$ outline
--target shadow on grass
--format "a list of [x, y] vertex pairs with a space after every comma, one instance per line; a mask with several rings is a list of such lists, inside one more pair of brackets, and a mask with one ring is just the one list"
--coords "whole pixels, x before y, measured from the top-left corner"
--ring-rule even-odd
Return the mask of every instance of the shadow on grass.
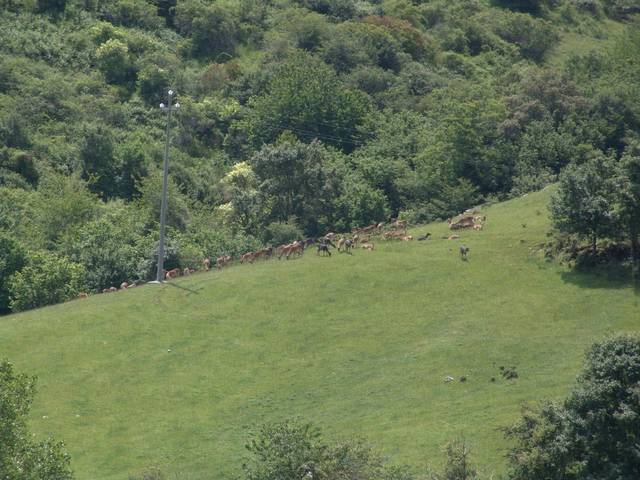
[[564, 282], [573, 284], [582, 288], [595, 289], [617, 289], [633, 287], [636, 295], [640, 295], [640, 282], [634, 282], [631, 267], [619, 264], [603, 265], [588, 268], [584, 267], [574, 267], [572, 270], [562, 273], [561, 277]]
[[182, 286], [175, 283], [166, 282], [166, 285], [169, 285], [175, 288], [176, 288], [190, 292], [190, 293], [199, 294], [199, 291]]

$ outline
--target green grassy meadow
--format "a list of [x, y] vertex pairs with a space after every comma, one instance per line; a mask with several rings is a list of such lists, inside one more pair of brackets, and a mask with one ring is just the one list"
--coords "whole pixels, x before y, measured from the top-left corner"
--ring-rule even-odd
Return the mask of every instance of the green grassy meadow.
[[[640, 330], [640, 298], [626, 281], [575, 273], [540, 258], [532, 247], [546, 239], [548, 190], [483, 209], [488, 218], [483, 232], [464, 231], [457, 242], [440, 239], [449, 232], [445, 223], [413, 229], [414, 235], [430, 231], [434, 238], [425, 242], [376, 242], [376, 251], [322, 258], [309, 251], [302, 260], [261, 262], [193, 276], [161, 286], [149, 286], [68, 303], [0, 319], [0, 357], [10, 358], [19, 371], [37, 375], [39, 388], [30, 422], [37, 437], [51, 434], [67, 442], [77, 479], [122, 479], [146, 466], [157, 465], [184, 478], [230, 478], [240, 470], [247, 432], [256, 424], [299, 415], [319, 425], [330, 439], [363, 436], [396, 462], [407, 462], [419, 467], [441, 461], [440, 447], [449, 439], [465, 437], [484, 471], [503, 472], [507, 445], [499, 429], [516, 420], [523, 405], [544, 398], [560, 398], [570, 387], [580, 367], [585, 347], [613, 332]], [[520, 377], [512, 382], [501, 379], [498, 366], [516, 366]], [[470, 247], [469, 262], [461, 261], [457, 252], [461, 241]], [[443, 383], [445, 375], [468, 377], [467, 383]]]

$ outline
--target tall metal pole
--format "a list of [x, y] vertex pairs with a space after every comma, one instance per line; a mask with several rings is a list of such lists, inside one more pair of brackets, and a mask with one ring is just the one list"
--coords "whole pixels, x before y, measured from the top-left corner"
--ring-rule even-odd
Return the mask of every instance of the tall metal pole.
[[[169, 156], [170, 134], [171, 115], [173, 108], [172, 102], [174, 93], [173, 90], [168, 90], [168, 101], [166, 107], [161, 104], [161, 108], [167, 109], [167, 120], [164, 156], [163, 179], [163, 184], [161, 201], [160, 224], [160, 234], [158, 252], [157, 273], [156, 282], [164, 282], [164, 261], [165, 239], [166, 218], [167, 206], [168, 180], [168, 166]], [[177, 103], [176, 107], [180, 106]]]

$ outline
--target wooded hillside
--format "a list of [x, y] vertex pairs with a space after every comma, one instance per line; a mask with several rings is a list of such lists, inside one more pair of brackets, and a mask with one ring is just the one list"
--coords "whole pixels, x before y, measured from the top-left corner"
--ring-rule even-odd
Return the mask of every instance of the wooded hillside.
[[258, 246], [352, 228], [399, 215], [415, 224], [449, 217], [479, 202], [525, 193], [555, 180], [563, 167], [602, 157], [614, 162], [630, 152], [640, 133], [640, 38], [633, 0], [431, 0], [218, 0], [107, 0], [1, 0], [0, 29], [0, 313], [66, 300], [82, 291], [97, 291], [125, 282], [154, 276], [165, 116], [158, 106], [172, 87], [182, 107], [174, 117], [170, 155], [169, 245], [166, 268], [197, 266], [205, 256], [235, 255]]

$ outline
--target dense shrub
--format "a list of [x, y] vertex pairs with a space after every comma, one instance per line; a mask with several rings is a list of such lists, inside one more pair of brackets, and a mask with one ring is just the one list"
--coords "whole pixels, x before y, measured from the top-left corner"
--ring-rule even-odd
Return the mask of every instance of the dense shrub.
[[52, 253], [42, 251], [30, 253], [28, 265], [12, 275], [9, 280], [9, 289], [11, 298], [10, 306], [13, 311], [20, 311], [57, 303], [72, 299], [81, 292], [86, 290], [85, 277], [85, 268], [81, 265]]
[[21, 270], [27, 264], [27, 253], [16, 239], [1, 231], [0, 232], [0, 314], [7, 314], [10, 310], [10, 292], [8, 282], [11, 275]]
[[558, 35], [552, 25], [543, 20], [533, 18], [525, 14], [516, 13], [503, 16], [498, 22], [496, 29], [496, 33], [505, 40], [518, 46], [523, 57], [540, 63], [545, 57], [548, 51], [555, 45], [559, 38]]
[[211, 5], [198, 0], [179, 1], [176, 7], [175, 23], [179, 32], [190, 37], [193, 54], [199, 57], [207, 57], [215, 60], [221, 53], [233, 54], [240, 37], [239, 25], [234, 15], [226, 7], [216, 4]]
[[35, 392], [35, 379], [26, 375], [15, 373], [13, 365], [5, 360], [0, 360], [0, 447], [0, 478], [6, 479], [55, 480], [71, 480], [73, 476], [70, 467], [70, 457], [65, 450], [63, 443], [50, 438], [37, 443], [29, 432], [28, 425], [28, 419]]
[[297, 227], [296, 223], [291, 221], [292, 222], [273, 222], [265, 227], [263, 239], [265, 244], [276, 245], [282, 245], [303, 238], [303, 232]]
[[562, 403], [545, 402], [539, 408], [525, 412], [521, 421], [508, 430], [508, 436], [517, 442], [509, 457], [511, 466], [510, 478], [517, 480], [587, 478], [607, 480], [636, 477], [640, 469], [640, 461], [634, 450], [640, 428], [640, 397], [638, 393], [640, 382], [640, 339], [632, 336], [619, 336], [594, 344], [587, 353], [583, 369], [574, 388]]
[[102, 44], [96, 51], [96, 59], [99, 67], [108, 83], [123, 84], [135, 80], [136, 71], [133, 63], [129, 55], [129, 50], [127, 44], [115, 39], [109, 39]]

